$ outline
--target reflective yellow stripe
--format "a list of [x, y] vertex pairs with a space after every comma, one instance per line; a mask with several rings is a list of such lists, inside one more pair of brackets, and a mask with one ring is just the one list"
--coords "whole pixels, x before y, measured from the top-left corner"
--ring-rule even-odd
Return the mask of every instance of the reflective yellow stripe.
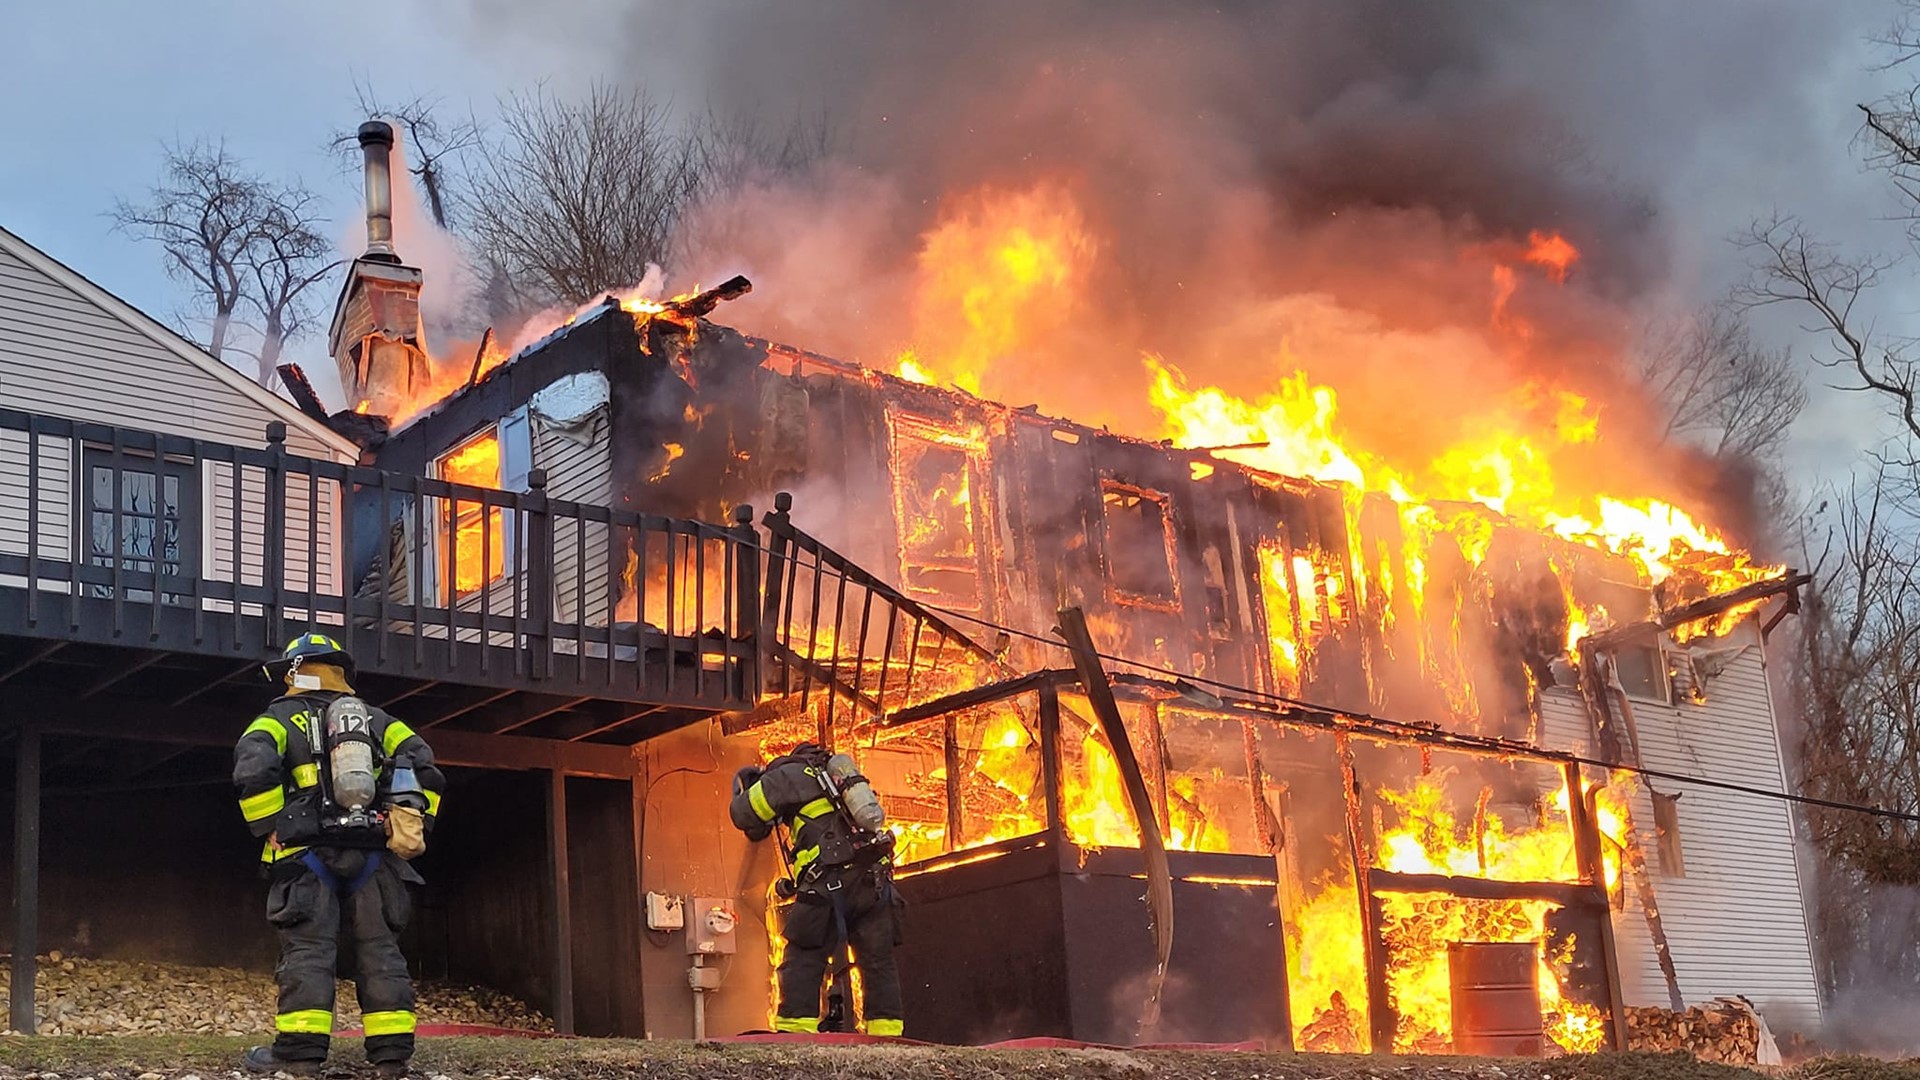
[[903, 1035], [903, 1021], [899, 1019], [891, 1019], [875, 1018], [866, 1021], [866, 1034], [871, 1036], [888, 1037], [898, 1037]]
[[821, 855], [821, 851], [818, 845], [795, 852], [793, 859], [793, 872], [796, 877]]
[[762, 821], [771, 822], [776, 816], [760, 782], [755, 782], [748, 790], [749, 801], [757, 817]]
[[276, 1018], [276, 1030], [280, 1032], [300, 1033], [331, 1034], [333, 1015], [329, 1010], [302, 1010], [280, 1014]]
[[317, 764], [308, 763], [294, 766], [292, 770], [292, 776], [297, 788], [310, 788], [318, 785], [318, 773]]
[[395, 720], [388, 723], [383, 738], [383, 746], [385, 754], [390, 757], [394, 755], [397, 749], [405, 740], [414, 736], [415, 732], [408, 726], [402, 722]]
[[414, 1033], [416, 1026], [416, 1015], [410, 1011], [367, 1012], [363, 1016], [364, 1033], [368, 1036], [407, 1034]]
[[276, 863], [285, 859], [296, 857], [305, 851], [306, 847], [302, 846], [282, 848], [278, 850], [274, 849], [271, 843], [263, 844], [262, 863]]
[[288, 733], [284, 724], [275, 717], [263, 715], [256, 718], [243, 733], [243, 738], [259, 730], [268, 733], [274, 741], [277, 751], [281, 754], [285, 754]]
[[773, 1030], [778, 1033], [818, 1033], [820, 1021], [818, 1017], [810, 1018], [775, 1016]]
[[239, 803], [244, 819], [250, 823], [260, 821], [279, 813], [285, 806], [285, 791], [278, 786], [259, 793], [240, 799]]
[[834, 807], [831, 801], [823, 796], [803, 806], [798, 812], [799, 817], [809, 820], [821, 818], [834, 811]]
[[428, 790], [423, 792], [427, 804], [426, 813], [430, 816], [434, 816], [438, 813], [442, 797], [439, 792]]

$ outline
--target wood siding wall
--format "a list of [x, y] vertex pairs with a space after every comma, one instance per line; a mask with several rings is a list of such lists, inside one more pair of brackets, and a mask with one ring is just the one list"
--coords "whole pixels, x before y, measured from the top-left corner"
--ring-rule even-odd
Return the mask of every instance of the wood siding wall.
[[[1782, 800], [1663, 780], [1641, 780], [1632, 802], [1635, 827], [1643, 846], [1682, 995], [1690, 1005], [1722, 995], [1742, 994], [1767, 1010], [1775, 1022], [1817, 1020], [1821, 1006], [1796, 855], [1797, 828], [1790, 806]], [[1644, 766], [1657, 770], [1779, 791], [1787, 790], [1763, 647], [1750, 620], [1719, 641], [1696, 643], [1699, 650], [1741, 649], [1720, 673], [1704, 681], [1704, 703], [1690, 703], [1686, 665], [1681, 663], [1672, 706], [1636, 699], [1632, 705]], [[1615, 914], [1624, 988], [1629, 1004], [1665, 1006], [1668, 999], [1643, 910], [1629, 886], [1624, 909]], [[1542, 740], [1549, 748], [1590, 752], [1592, 739], [1583, 703], [1573, 690], [1551, 690], [1542, 697]], [[1677, 809], [1684, 877], [1665, 874], [1659, 858], [1651, 790], [1679, 795]]]

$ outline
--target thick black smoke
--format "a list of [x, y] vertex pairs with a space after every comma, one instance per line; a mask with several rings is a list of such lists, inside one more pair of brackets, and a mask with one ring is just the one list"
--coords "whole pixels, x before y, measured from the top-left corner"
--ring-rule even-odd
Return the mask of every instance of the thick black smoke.
[[[1252, 397], [1297, 362], [1341, 393], [1342, 416], [1360, 435], [1404, 438], [1409, 459], [1452, 445], [1462, 433], [1424, 415], [1411, 424], [1397, 396], [1425, 380], [1416, 399], [1444, 419], [1471, 414], [1436, 393], [1517, 385], [1537, 376], [1607, 403], [1606, 434], [1616, 445], [1647, 442], [1626, 351], [1633, 325], [1656, 307], [1689, 306], [1718, 294], [1731, 256], [1720, 239], [1745, 216], [1845, 168], [1845, 89], [1832, 110], [1818, 104], [1840, 56], [1883, 20], [1874, 3], [1808, 5], [1787, 0], [1583, 3], [1524, 0], [1204, 4], [1131, 0], [917, 4], [869, 0], [727, 0], [641, 6], [597, 0], [535, 15], [508, 0], [471, 0], [468, 30], [504, 41], [556, 44], [581, 56], [580, 70], [612, 72], [692, 109], [753, 116], [770, 136], [792, 123], [827, 123], [833, 152], [817, 169], [749, 186], [695, 222], [672, 278], [676, 286], [746, 272], [757, 290], [722, 314], [738, 326], [836, 355], [882, 365], [916, 340], [911, 308], [918, 244], [959, 194], [1057, 184], [1069, 192], [1101, 246], [1078, 309], [1029, 345], [1049, 358], [1044, 385], [987, 381], [987, 394], [1138, 430], [1151, 428], [1139, 352], [1161, 352], [1195, 378]], [[1511, 304], [1527, 340], [1489, 323], [1488, 261], [1515, 262], [1533, 229], [1563, 232], [1582, 256], [1564, 289], [1525, 273]]]

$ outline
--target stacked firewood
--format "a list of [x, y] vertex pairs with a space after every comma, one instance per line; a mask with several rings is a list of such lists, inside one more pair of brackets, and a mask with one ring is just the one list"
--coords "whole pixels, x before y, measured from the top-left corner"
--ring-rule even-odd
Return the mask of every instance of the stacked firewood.
[[1761, 1060], [1764, 1031], [1759, 1016], [1745, 1003], [1735, 999], [1721, 999], [1703, 1006], [1694, 1006], [1681, 1013], [1655, 1007], [1627, 1007], [1626, 1024], [1629, 1048], [1638, 1051], [1688, 1053], [1704, 1061], [1736, 1065], [1756, 1064]]

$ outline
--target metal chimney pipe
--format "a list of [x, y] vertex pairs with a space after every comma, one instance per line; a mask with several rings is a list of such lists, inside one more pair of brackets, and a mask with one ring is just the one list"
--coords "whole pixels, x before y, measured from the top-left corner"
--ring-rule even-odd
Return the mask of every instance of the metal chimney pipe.
[[390, 154], [394, 141], [393, 129], [388, 123], [371, 119], [359, 127], [357, 137], [364, 154], [365, 193], [368, 245], [364, 258], [387, 262], [400, 262], [393, 248], [392, 201], [390, 170]]

